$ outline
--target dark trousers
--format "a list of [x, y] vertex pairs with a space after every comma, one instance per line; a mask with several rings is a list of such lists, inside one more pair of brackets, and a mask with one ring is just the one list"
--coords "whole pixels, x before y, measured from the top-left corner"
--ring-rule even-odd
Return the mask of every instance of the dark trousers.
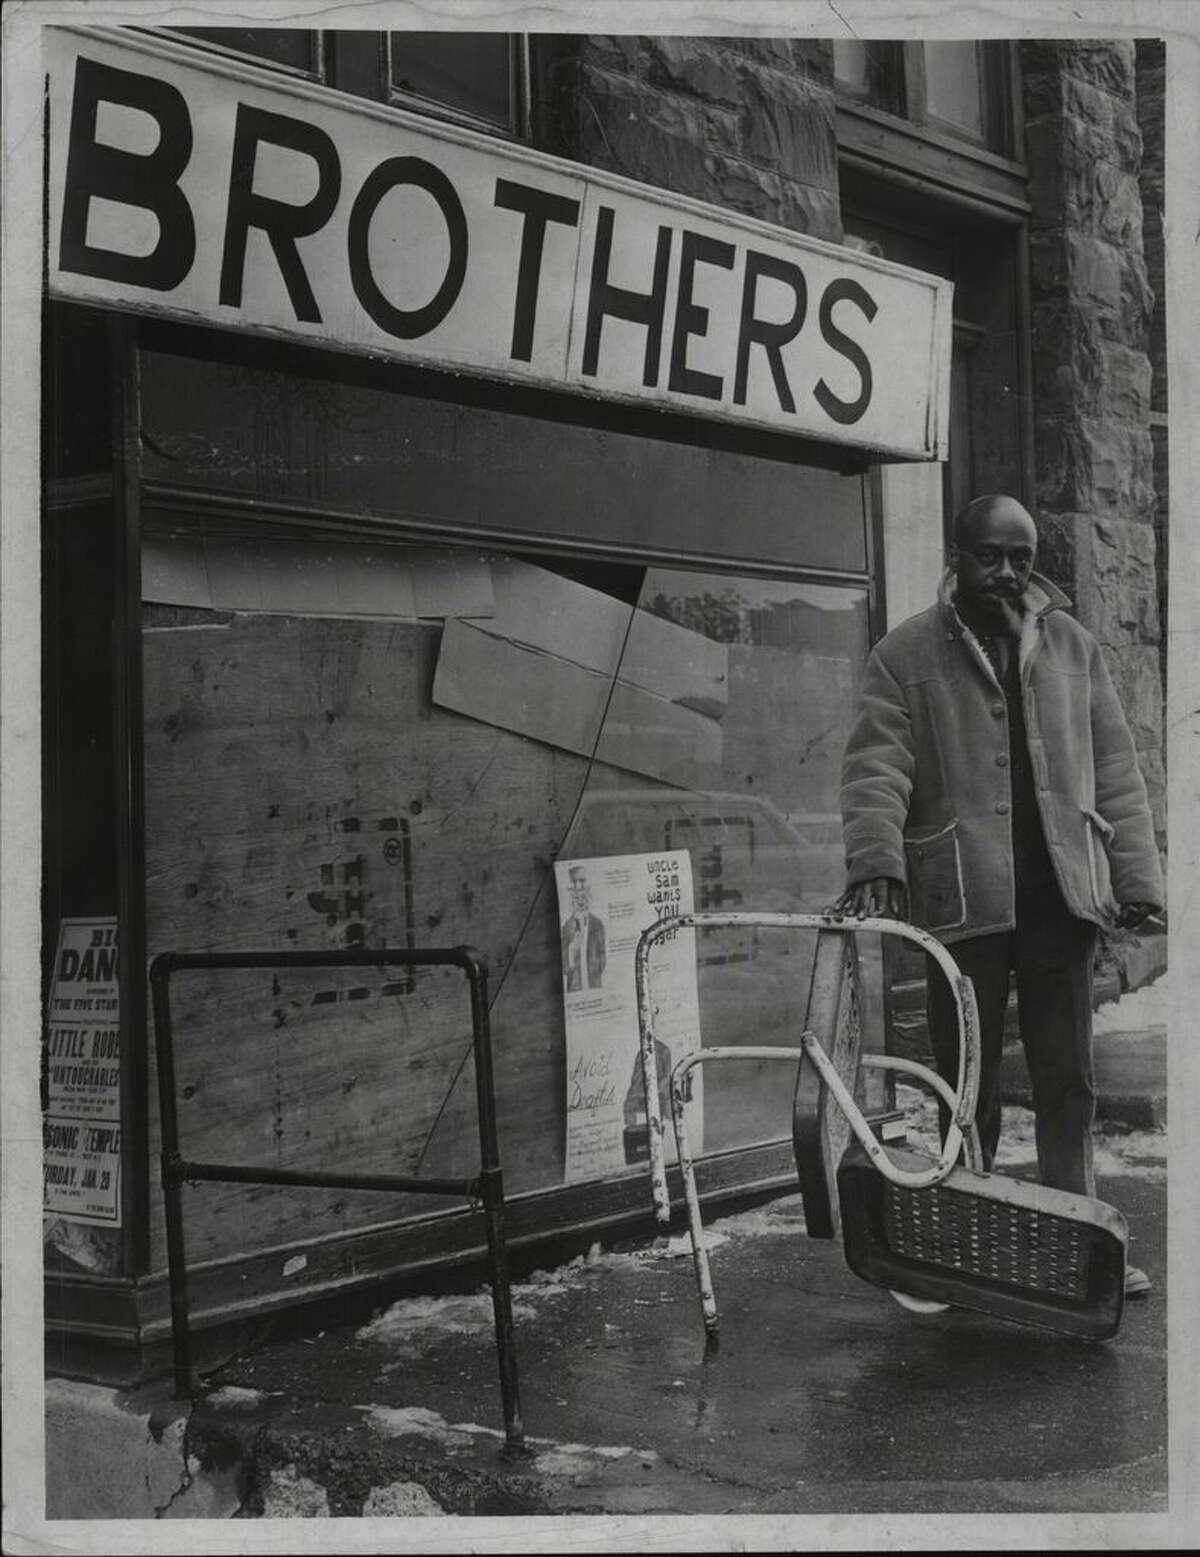
[[[947, 947], [962, 972], [972, 979], [978, 1004], [982, 1058], [976, 1119], [985, 1166], [991, 1168], [999, 1139], [1001, 1122], [999, 1075], [1010, 972], [1016, 975], [1020, 1032], [1031, 1080], [1039, 1174], [1044, 1185], [1094, 1197], [1091, 1131], [1095, 1106], [1092, 1054], [1092, 1003], [1095, 926], [1070, 914], [1055, 888], [1019, 903], [1015, 931], [967, 939]], [[958, 1033], [954, 1002], [942, 972], [927, 958], [927, 1013], [937, 1071], [954, 1086], [957, 1078]], [[948, 1125], [948, 1111], [940, 1107], [943, 1133]]]

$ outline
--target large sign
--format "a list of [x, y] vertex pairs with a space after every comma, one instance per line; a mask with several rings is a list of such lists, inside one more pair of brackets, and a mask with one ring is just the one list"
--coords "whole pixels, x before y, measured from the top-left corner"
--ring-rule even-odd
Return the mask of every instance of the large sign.
[[947, 281], [515, 145], [229, 61], [169, 40], [110, 29], [46, 28], [49, 86], [49, 288], [53, 295], [701, 415], [912, 458], [946, 457], [953, 289]]

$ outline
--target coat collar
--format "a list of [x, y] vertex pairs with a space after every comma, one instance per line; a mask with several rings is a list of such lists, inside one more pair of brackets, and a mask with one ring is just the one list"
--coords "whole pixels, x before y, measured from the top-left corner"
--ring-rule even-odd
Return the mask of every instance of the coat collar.
[[[1040, 618], [1056, 609], [1070, 609], [1071, 603], [1070, 598], [1047, 578], [1036, 572], [1031, 573], [1029, 583], [1022, 600], [1023, 609], [1027, 617]], [[948, 568], [944, 571], [938, 590], [938, 603], [949, 617], [948, 628], [954, 628], [956, 637], [966, 629], [955, 608], [956, 575], [953, 569]]]
[[[1066, 594], [1044, 576], [1033, 571], [1021, 602], [1024, 616], [1019, 645], [1018, 660], [1022, 675], [1033, 657], [1040, 642], [1038, 629], [1049, 614], [1056, 610], [1068, 608], [1071, 603]], [[938, 590], [938, 603], [944, 620], [947, 638], [964, 640], [989, 679], [995, 682], [995, 674], [977, 639], [959, 615], [955, 606], [956, 577], [953, 570], [948, 568], [944, 573]]]

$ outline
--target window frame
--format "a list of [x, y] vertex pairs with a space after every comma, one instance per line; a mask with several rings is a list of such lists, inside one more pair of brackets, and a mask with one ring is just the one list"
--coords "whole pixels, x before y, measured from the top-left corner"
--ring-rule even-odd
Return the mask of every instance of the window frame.
[[177, 27], [144, 27], [136, 30], [178, 41], [203, 52], [249, 64], [295, 79], [311, 81], [360, 99], [378, 102], [510, 141], [533, 143], [532, 66], [531, 35], [526, 32], [503, 32], [508, 42], [508, 89], [511, 108], [507, 126], [430, 97], [393, 87], [393, 34], [404, 29], [292, 29], [309, 33], [313, 41], [314, 65], [309, 69], [289, 65], [205, 38]]
[[[1005, 90], [1006, 80], [1010, 73], [1003, 44], [992, 44], [985, 40], [974, 39], [975, 55], [980, 97], [982, 132], [978, 135], [967, 127], [930, 112], [927, 105], [927, 82], [924, 41], [906, 42], [905, 47], [906, 96], [909, 103], [916, 105], [918, 111], [909, 116], [913, 122], [996, 154], [1012, 157], [1015, 149], [1014, 129], [1010, 94]], [[927, 40], [931, 42], [965, 40]]]
[[863, 90], [834, 76], [838, 110], [849, 110], [901, 127], [918, 137], [965, 156], [1023, 168], [1019, 147], [1020, 121], [1014, 45], [1004, 41], [975, 40], [983, 129], [979, 136], [966, 127], [927, 112], [924, 40], [901, 41], [873, 40], [866, 43], [870, 85]]
[[[325, 32], [320, 29], [286, 29], [308, 34], [311, 40], [314, 64], [309, 68], [295, 66], [209, 39], [196, 36], [196, 32], [179, 27], [137, 29], [178, 41], [207, 53], [212, 53], [222, 57], [252, 64], [287, 77], [328, 85], [330, 61]], [[211, 31], [223, 31], [227, 29], [204, 29]]]
[[863, 42], [866, 58], [868, 82], [866, 86], [860, 86], [837, 76], [835, 63], [834, 83], [837, 97], [847, 99], [862, 106], [903, 118], [906, 75], [903, 53], [905, 46], [902, 42], [883, 40], [869, 40]]
[[502, 33], [508, 43], [508, 85], [510, 109], [508, 126], [416, 92], [407, 91], [393, 85], [395, 28], [382, 33], [382, 88], [384, 98], [390, 105], [513, 141], [532, 141], [529, 33]]

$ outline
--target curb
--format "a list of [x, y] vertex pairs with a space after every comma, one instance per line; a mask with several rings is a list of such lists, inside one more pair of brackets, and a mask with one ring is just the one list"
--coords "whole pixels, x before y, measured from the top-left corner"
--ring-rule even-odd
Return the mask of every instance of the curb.
[[241, 1454], [211, 1453], [192, 1436], [193, 1408], [189, 1402], [172, 1400], [169, 1386], [161, 1382], [130, 1392], [52, 1376], [45, 1381], [45, 1490], [47, 1519], [162, 1518], [227, 1518], [237, 1514], [245, 1495], [245, 1467]]
[[654, 1451], [609, 1450], [532, 1438], [524, 1451], [509, 1455], [499, 1431], [474, 1424], [450, 1424], [423, 1408], [368, 1410], [227, 1386], [193, 1402], [174, 1401], [163, 1381], [131, 1393], [52, 1377], [46, 1384], [46, 1515], [52, 1519], [289, 1518], [577, 1515], [650, 1512], [711, 1505], [715, 1491], [705, 1480], [661, 1460]]
[[[1095, 1039], [1096, 1122], [1127, 1130], [1158, 1130], [1167, 1125], [1166, 1066], [1166, 1030], [1158, 1028], [1150, 1030], [1106, 1033]], [[1032, 1107], [1031, 1089], [1023, 1051], [1018, 1041], [1006, 1044], [1002, 1061], [1000, 1081], [1002, 1103]]]

